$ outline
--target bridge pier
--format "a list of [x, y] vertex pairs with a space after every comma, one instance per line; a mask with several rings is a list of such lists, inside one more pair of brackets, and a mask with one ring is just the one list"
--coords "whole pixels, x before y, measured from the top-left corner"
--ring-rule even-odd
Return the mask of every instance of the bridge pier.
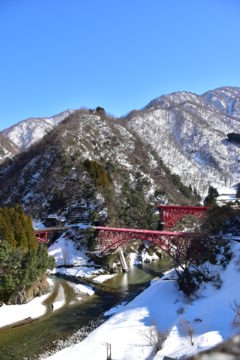
[[122, 248], [120, 247], [118, 250], [119, 255], [121, 264], [122, 266], [123, 271], [126, 272], [128, 271], [128, 267], [126, 261]]

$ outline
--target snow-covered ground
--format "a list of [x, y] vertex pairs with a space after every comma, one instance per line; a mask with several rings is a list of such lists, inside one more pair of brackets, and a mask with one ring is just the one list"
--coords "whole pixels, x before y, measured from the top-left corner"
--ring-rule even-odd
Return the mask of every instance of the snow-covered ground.
[[[96, 268], [93, 262], [90, 262], [88, 257], [85, 253], [84, 248], [80, 250], [76, 249], [74, 242], [68, 238], [63, 234], [49, 247], [48, 251], [49, 255], [53, 256], [55, 259], [57, 268], [51, 273], [57, 273], [57, 274], [75, 277], [90, 278], [97, 275], [102, 274], [105, 270], [102, 268]], [[66, 265], [72, 265], [72, 267], [63, 267]]]
[[102, 283], [114, 277], [115, 276], [117, 275], [115, 274], [104, 274], [102, 275], [98, 275], [97, 277], [93, 278], [93, 281], [98, 283]]
[[49, 255], [54, 256], [56, 263], [57, 266], [66, 265], [75, 265], [73, 266], [87, 265], [88, 263], [88, 258], [83, 250], [77, 250], [73, 241], [65, 237], [64, 233], [62, 236], [61, 236], [50, 246], [48, 251]]
[[46, 227], [41, 220], [37, 219], [36, 219], [32, 221], [34, 229], [44, 229]]
[[90, 278], [99, 274], [103, 273], [104, 271], [102, 268], [98, 269], [92, 266], [93, 267], [85, 267], [84, 265], [82, 266], [75, 266], [70, 268], [66, 268], [64, 267], [57, 268], [51, 273], [56, 274], [57, 274], [75, 277]]
[[61, 284], [58, 289], [58, 292], [56, 297], [53, 303], [52, 302], [53, 309], [54, 311], [59, 309], [64, 306], [66, 301], [65, 296], [64, 290]]
[[231, 186], [233, 187], [221, 187], [217, 188], [219, 195], [217, 199], [218, 204], [220, 205], [225, 204], [228, 202], [234, 202], [236, 199], [236, 190], [237, 190], [236, 186]]
[[49, 292], [48, 294], [36, 298], [29, 302], [30, 303], [19, 305], [9, 305], [3, 304], [0, 308], [0, 327], [6, 326], [26, 319], [28, 318], [32, 318], [33, 319], [44, 315], [47, 311], [46, 306], [42, 303], [50, 296]]
[[71, 286], [76, 294], [85, 294], [90, 296], [94, 295], [94, 290], [89, 286], [81, 284], [76, 284], [71, 282], [67, 282], [69, 286]]
[[[235, 334], [237, 330], [232, 324], [235, 314], [233, 310], [234, 302], [240, 303], [240, 294], [238, 285], [240, 281], [240, 244], [235, 242], [232, 246], [234, 257], [225, 270], [221, 270], [222, 287], [218, 289], [211, 283], [202, 285], [196, 296], [191, 300], [187, 299], [178, 289], [176, 280], [172, 279], [172, 273], [168, 273], [164, 278], [152, 282], [151, 286], [125, 306], [121, 306], [117, 309], [115, 308], [116, 313], [80, 343], [65, 349], [53, 355], [48, 359], [57, 360], [69, 358], [73, 359], [106, 359], [106, 342], [112, 345], [112, 356], [115, 360], [126, 359], [144, 359], [148, 358], [155, 359], [162, 359], [164, 355], [176, 358], [194, 353], [210, 347]], [[151, 340], [154, 336], [156, 326], [159, 332], [169, 333], [162, 349], [155, 355]], [[189, 331], [193, 333], [193, 345], [191, 345]]]
[[115, 307], [114, 307], [110, 309], [104, 313], [105, 316], [109, 316], [114, 314], [118, 312], [124, 308], [124, 306], [128, 303], [124, 301], [125, 302], [123, 302]]

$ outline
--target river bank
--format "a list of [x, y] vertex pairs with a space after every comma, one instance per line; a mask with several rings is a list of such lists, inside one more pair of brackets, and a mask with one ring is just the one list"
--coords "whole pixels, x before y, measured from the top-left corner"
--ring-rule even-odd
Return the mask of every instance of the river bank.
[[[240, 255], [240, 243], [231, 242], [231, 247], [234, 255], [226, 269], [220, 265], [212, 266], [211, 271], [219, 273], [222, 285], [211, 283], [203, 283], [197, 293], [190, 297], [186, 297], [179, 290], [173, 271], [169, 271], [163, 278], [152, 282], [150, 286], [126, 305], [116, 309], [115, 314], [90, 334], [81, 342], [63, 350], [48, 358], [48, 360], [61, 360], [65, 359], [78, 360], [105, 360], [107, 355], [106, 343], [111, 345], [112, 358], [116, 360], [133, 360], [137, 359], [141, 360], [150, 359], [159, 360], [167, 356], [174, 358], [181, 358], [209, 348], [234, 335], [240, 328], [239, 318], [234, 308], [234, 304], [240, 304], [239, 288], [235, 285], [240, 281], [239, 261]], [[161, 349], [157, 346], [159, 338], [161, 338]]]
[[[119, 273], [107, 280], [103, 284], [99, 282], [99, 291], [94, 288], [95, 293], [91, 296], [85, 294], [85, 298], [77, 299], [79, 295], [75, 293], [70, 285], [68, 280], [54, 276], [54, 280], [59, 286], [63, 286], [65, 294], [65, 302], [63, 306], [55, 311], [51, 311], [50, 306], [52, 299], [50, 296], [45, 303], [48, 310], [42, 317], [35, 319], [30, 323], [11, 326], [0, 329], [0, 358], [6, 360], [39, 359], [40, 354], [51, 354], [67, 346], [80, 341], [97, 326], [108, 318], [104, 314], [109, 310], [124, 302], [128, 303], [140, 293], [149, 286], [151, 280], [154, 276], [162, 274], [170, 266], [165, 258], [163, 262], [148, 264], [141, 268], [134, 267], [130, 269], [128, 273]], [[101, 282], [104, 279], [100, 278]]]

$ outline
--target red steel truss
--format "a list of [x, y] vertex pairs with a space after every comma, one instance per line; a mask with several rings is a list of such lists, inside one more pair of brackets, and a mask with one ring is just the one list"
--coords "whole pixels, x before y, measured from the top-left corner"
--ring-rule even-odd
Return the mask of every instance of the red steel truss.
[[50, 233], [57, 232], [61, 232], [65, 230], [67, 230], [71, 228], [71, 226], [58, 226], [54, 227], [50, 227], [42, 229], [35, 229], [34, 231], [37, 241], [43, 243], [48, 243], [48, 234]]
[[37, 241], [41, 243], [48, 243], [48, 231], [41, 230], [40, 232], [40, 230], [36, 230], [34, 231]]
[[197, 217], [201, 219], [205, 217], [206, 213], [206, 212], [209, 208], [206, 206], [187, 206], [165, 205], [157, 205], [157, 208], [161, 211], [162, 217], [162, 221], [164, 224], [164, 228], [165, 230], [170, 229], [172, 229], [177, 223], [184, 215], [192, 215]]
[[100, 227], [94, 227], [98, 232], [98, 241], [101, 254], [106, 253], [111, 250], [115, 250], [120, 247], [131, 241], [138, 240], [147, 241], [155, 245], [159, 246], [162, 250], [170, 255], [181, 254], [184, 249], [189, 245], [192, 240], [203, 236], [203, 234], [165, 231], [146, 230], [138, 229], [122, 228]]

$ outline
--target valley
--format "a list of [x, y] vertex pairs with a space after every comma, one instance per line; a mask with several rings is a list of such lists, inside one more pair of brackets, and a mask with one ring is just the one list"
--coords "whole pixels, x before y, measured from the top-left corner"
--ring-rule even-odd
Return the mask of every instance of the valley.
[[[100, 107], [93, 109], [67, 110], [49, 118], [32, 118], [22, 121], [0, 133], [0, 204], [1, 210], [0, 233], [0, 273], [1, 283], [0, 332], [0, 359], [58, 359], [71, 358], [96, 359], [99, 353], [104, 358], [106, 350], [104, 343], [111, 343], [115, 359], [162, 359], [164, 355], [180, 357], [208, 349], [235, 334], [230, 325], [235, 313], [224, 299], [228, 290], [232, 301], [239, 301], [237, 293], [230, 283], [231, 276], [238, 282], [239, 232], [239, 177], [240, 147], [228, 139], [228, 133], [238, 133], [240, 110], [240, 88], [223, 87], [199, 95], [183, 91], [161, 96], [153, 100], [141, 110], [134, 110], [121, 118], [115, 118]], [[36, 280], [49, 281], [49, 288], [37, 291], [37, 301], [35, 290], [28, 291]], [[181, 325], [185, 320], [194, 328], [194, 345], [189, 343], [188, 335]], [[161, 334], [167, 333], [160, 346], [156, 348], [156, 327]], [[216, 321], [221, 311], [226, 312], [226, 325]], [[217, 307], [212, 306], [211, 296], [216, 299]], [[203, 207], [207, 195], [211, 202]], [[15, 263], [18, 270], [8, 264]], [[214, 314], [211, 321], [209, 310]], [[121, 245], [121, 256], [117, 251]], [[196, 217], [197, 210], [201, 216]]]

